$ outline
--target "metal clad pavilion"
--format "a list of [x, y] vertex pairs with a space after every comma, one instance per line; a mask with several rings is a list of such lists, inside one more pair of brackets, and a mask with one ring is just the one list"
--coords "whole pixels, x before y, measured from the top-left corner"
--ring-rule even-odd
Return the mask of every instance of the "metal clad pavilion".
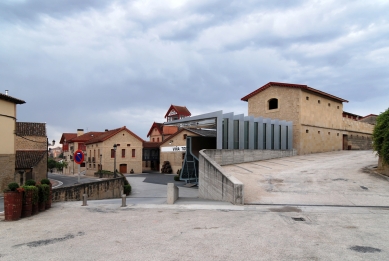
[[[171, 121], [164, 123], [164, 125], [174, 125], [182, 128], [211, 130], [216, 131], [216, 145], [215, 149], [228, 149], [271, 150], [293, 150], [293, 122], [289, 121], [259, 117], [247, 116], [243, 114], [234, 115], [234, 113], [223, 113], [223, 110], [204, 114]], [[183, 168], [182, 167], [180, 178], [188, 182], [198, 181], [198, 152], [191, 149], [198, 146], [193, 146], [192, 140], [189, 136], [187, 139], [187, 148]]]

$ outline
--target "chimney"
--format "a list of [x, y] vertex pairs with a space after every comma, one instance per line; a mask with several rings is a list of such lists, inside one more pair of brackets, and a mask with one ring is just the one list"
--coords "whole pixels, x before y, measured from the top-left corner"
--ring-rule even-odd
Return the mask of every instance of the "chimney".
[[77, 137], [83, 135], [84, 133], [84, 129], [77, 129]]
[[5, 90], [5, 95], [9, 96], [8, 95], [8, 90]]

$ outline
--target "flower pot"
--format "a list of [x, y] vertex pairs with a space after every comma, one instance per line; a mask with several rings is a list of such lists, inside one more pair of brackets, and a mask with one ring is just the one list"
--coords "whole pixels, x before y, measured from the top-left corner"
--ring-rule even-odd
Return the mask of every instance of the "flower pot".
[[39, 209], [39, 211], [42, 212], [46, 210], [46, 202], [40, 202], [38, 203]]
[[51, 208], [52, 200], [52, 185], [50, 182], [50, 186], [49, 184], [50, 188], [49, 198], [46, 202], [46, 209], [47, 209]]
[[36, 204], [32, 204], [32, 215], [38, 214], [39, 212], [39, 205], [37, 202]]
[[17, 220], [21, 218], [22, 206], [22, 198], [23, 194], [17, 191], [10, 191], [4, 193], [4, 204], [5, 220], [8, 221], [13, 221]]
[[31, 191], [24, 191], [24, 195], [23, 199], [22, 210], [21, 217], [30, 217], [32, 214], [32, 197], [33, 191], [29, 190]]

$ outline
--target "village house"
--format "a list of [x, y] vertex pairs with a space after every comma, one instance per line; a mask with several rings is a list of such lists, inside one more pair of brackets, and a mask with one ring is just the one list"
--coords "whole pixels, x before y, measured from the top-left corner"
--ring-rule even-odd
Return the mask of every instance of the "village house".
[[340, 150], [345, 149], [372, 149], [372, 137], [373, 125], [360, 121], [360, 116], [343, 112], [343, 103], [349, 101], [305, 85], [285, 83], [270, 82], [242, 98], [241, 100], [248, 102], [248, 115], [256, 117], [262, 117], [275, 118], [293, 122], [293, 148], [297, 150], [298, 154], [305, 154]]

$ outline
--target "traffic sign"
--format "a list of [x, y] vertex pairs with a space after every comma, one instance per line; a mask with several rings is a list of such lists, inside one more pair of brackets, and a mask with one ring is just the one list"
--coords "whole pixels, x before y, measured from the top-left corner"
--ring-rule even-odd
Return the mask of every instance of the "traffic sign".
[[77, 150], [74, 154], [74, 160], [76, 164], [82, 164], [84, 161], [84, 152], [83, 154], [82, 150]]

